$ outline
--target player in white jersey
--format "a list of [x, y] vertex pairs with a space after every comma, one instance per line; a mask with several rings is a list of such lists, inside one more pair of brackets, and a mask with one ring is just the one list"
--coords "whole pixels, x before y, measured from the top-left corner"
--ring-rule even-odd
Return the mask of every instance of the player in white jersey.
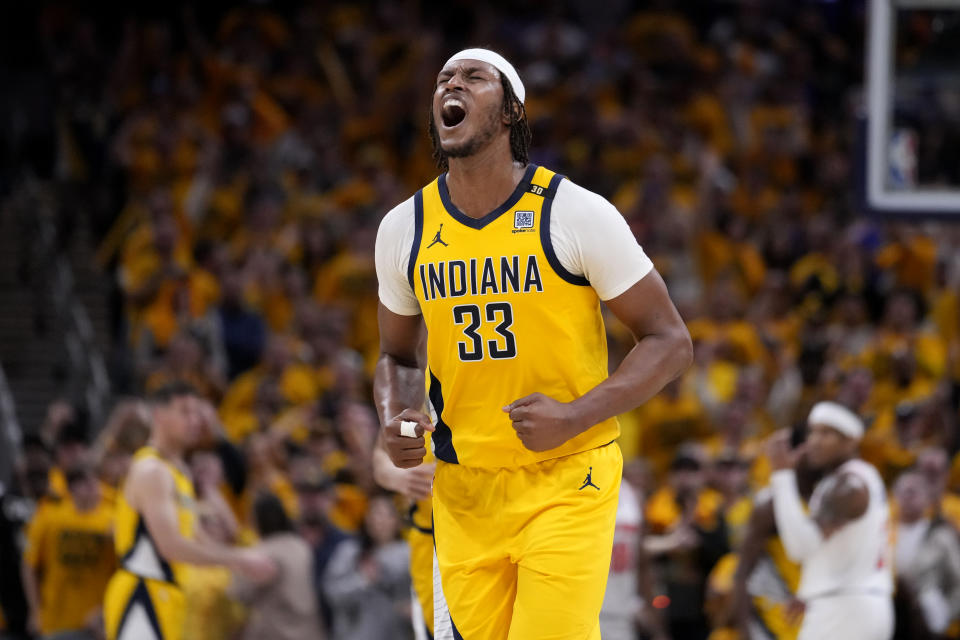
[[814, 406], [808, 418], [809, 434], [804, 448], [810, 465], [825, 472], [810, 498], [809, 514], [805, 511], [798, 489], [793, 466], [799, 456], [796, 450], [789, 450], [789, 431], [777, 432], [768, 443], [768, 453], [774, 472], [771, 477], [774, 511], [778, 532], [788, 555], [803, 566], [797, 597], [805, 604], [805, 614], [798, 640], [840, 639], [845, 640], [889, 640], [893, 631], [893, 583], [889, 526], [890, 513], [883, 481], [873, 466], [856, 457], [863, 430], [862, 420], [842, 405], [822, 401]]

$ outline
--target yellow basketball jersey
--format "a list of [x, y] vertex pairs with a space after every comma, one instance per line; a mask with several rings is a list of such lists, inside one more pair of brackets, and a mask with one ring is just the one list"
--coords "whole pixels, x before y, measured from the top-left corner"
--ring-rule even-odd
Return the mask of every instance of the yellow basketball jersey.
[[414, 196], [416, 228], [407, 277], [420, 305], [428, 332], [427, 347], [429, 398], [437, 415], [434, 441], [436, 457], [441, 461], [481, 467], [502, 467], [524, 465], [591, 449], [609, 443], [620, 434], [615, 417], [594, 426], [559, 447], [545, 452], [530, 452], [520, 441], [502, 407], [517, 399], [537, 391], [564, 403], [580, 397], [607, 377], [608, 362], [605, 331], [597, 295], [585, 278], [570, 273], [560, 264], [550, 241], [550, 209], [562, 176], [531, 164], [509, 200], [479, 220], [465, 215], [452, 204], [443, 174]]
[[[115, 544], [118, 559], [121, 568], [140, 577], [183, 585], [188, 565], [168, 561], [160, 554], [140, 513], [129, 504], [124, 493], [120, 492], [116, 505]], [[176, 505], [180, 534], [188, 539], [193, 537], [196, 516], [195, 511], [195, 496], [192, 482], [183, 471], [160, 456], [158, 452], [151, 447], [143, 447], [134, 455], [134, 462], [147, 457], [157, 458], [165, 464], [175, 481]]]

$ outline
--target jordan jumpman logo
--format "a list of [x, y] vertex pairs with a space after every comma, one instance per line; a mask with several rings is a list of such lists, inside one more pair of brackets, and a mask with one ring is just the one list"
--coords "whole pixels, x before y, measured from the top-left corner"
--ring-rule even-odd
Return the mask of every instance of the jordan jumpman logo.
[[583, 484], [578, 490], [582, 490], [589, 486], [594, 488], [600, 491], [600, 488], [592, 482], [592, 466], [588, 469], [588, 473]]
[[428, 249], [434, 245], [439, 243], [446, 247], [448, 244], [442, 240], [441, 236], [442, 228], [443, 224], [441, 223], [440, 227], [437, 232], [431, 243], [427, 247]]

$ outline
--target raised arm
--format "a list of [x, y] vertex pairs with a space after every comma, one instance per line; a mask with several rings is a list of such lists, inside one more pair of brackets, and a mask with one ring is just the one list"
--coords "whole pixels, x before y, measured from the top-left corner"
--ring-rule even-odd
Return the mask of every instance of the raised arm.
[[825, 492], [815, 512], [808, 515], [798, 489], [794, 468], [800, 455], [800, 449], [789, 450], [789, 430], [784, 429], [772, 435], [767, 444], [767, 453], [774, 471], [771, 476], [775, 520], [780, 537], [788, 556], [796, 562], [801, 562], [818, 548], [829, 536], [849, 522], [864, 515], [869, 503], [869, 492], [864, 482], [857, 476], [847, 473], [841, 474]]
[[[407, 316], [394, 313], [381, 303], [378, 312], [381, 353], [374, 375], [374, 397], [382, 428], [380, 437], [384, 447], [394, 465], [403, 469], [418, 466], [426, 454], [424, 431], [434, 431], [430, 418], [419, 410], [423, 407], [425, 382], [423, 369], [419, 361], [420, 346], [425, 334], [422, 317], [418, 315]], [[400, 421], [411, 421], [417, 423], [415, 438], [400, 436]]]

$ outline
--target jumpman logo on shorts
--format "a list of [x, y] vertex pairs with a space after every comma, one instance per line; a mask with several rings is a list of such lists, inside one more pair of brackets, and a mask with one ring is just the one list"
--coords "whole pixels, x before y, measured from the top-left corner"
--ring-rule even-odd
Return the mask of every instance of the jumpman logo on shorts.
[[440, 227], [431, 243], [427, 247], [428, 249], [438, 243], [439, 243], [446, 247], [449, 245], [442, 240], [441, 236], [442, 228], [443, 224], [441, 223]]
[[582, 490], [587, 487], [592, 487], [600, 491], [600, 488], [592, 482], [592, 466], [588, 469], [588, 473], [583, 484], [578, 490]]

